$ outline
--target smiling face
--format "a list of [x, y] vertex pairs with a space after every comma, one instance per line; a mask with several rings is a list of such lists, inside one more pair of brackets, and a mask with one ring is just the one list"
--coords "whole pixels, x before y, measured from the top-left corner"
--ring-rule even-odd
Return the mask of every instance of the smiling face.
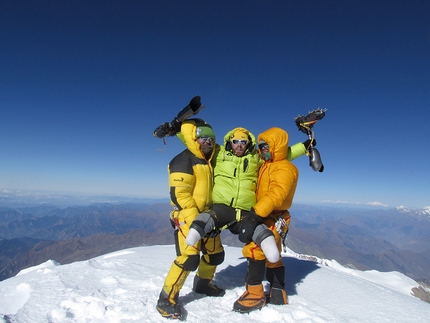
[[235, 155], [239, 157], [242, 157], [247, 149], [249, 142], [248, 140], [240, 140], [234, 139], [229, 142], [231, 142], [232, 150]]

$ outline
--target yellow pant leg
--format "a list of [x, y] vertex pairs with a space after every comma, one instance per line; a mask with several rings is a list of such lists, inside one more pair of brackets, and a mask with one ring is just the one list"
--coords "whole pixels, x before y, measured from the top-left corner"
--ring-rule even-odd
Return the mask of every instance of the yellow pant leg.
[[203, 243], [202, 249], [203, 255], [200, 261], [198, 270], [197, 274], [200, 278], [212, 280], [214, 276], [216, 269], [217, 265], [221, 264], [224, 259], [224, 249], [221, 242], [220, 235], [218, 235], [212, 238], [204, 238]]
[[196, 270], [199, 264], [200, 250], [200, 242], [196, 243], [196, 245], [191, 247], [187, 245], [185, 239], [189, 229], [189, 227], [185, 221], [181, 218], [180, 213], [176, 211], [176, 213], [172, 212], [172, 218], [175, 222], [177, 224], [175, 232], [175, 244], [177, 256], [171, 266], [164, 283], [162, 291], [163, 297], [167, 298], [171, 304], [176, 304], [177, 302], [179, 292], [182, 288], [190, 272]]
[[190, 272], [185, 270], [177, 265], [174, 261], [168, 273], [163, 286], [163, 291], [165, 295], [171, 304], [177, 304], [179, 292], [182, 288]]
[[250, 242], [243, 247], [242, 251], [243, 255], [245, 258], [249, 258], [255, 260], [264, 260], [266, 259], [264, 254], [260, 247], [256, 244], [254, 242]]

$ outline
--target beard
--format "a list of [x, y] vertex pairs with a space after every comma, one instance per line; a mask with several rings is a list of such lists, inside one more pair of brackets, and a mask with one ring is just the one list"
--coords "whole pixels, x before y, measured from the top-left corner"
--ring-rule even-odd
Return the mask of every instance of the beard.
[[214, 145], [208, 146], [210, 145], [203, 145], [201, 146], [201, 150], [207, 159], [208, 158], [211, 156], [211, 155], [214, 148]]

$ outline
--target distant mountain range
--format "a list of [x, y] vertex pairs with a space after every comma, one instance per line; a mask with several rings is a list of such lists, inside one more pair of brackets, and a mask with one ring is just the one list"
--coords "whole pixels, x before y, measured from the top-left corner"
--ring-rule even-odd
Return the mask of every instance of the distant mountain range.
[[[11, 207], [0, 207], [0, 280], [16, 275], [21, 269], [40, 264], [50, 259], [63, 264], [89, 259], [106, 253], [131, 247], [147, 245], [173, 244], [173, 230], [169, 221], [171, 206], [167, 203], [143, 204], [132, 203], [122, 204], [101, 203], [62, 208], [57, 206]], [[327, 259], [333, 259], [346, 266], [363, 270], [374, 269], [380, 271], [398, 271], [418, 281], [429, 284], [430, 278], [430, 208], [422, 209], [413, 209], [401, 208], [385, 210], [368, 210], [321, 207], [296, 204], [291, 208], [292, 220], [288, 238], [288, 247], [296, 252]], [[223, 243], [232, 246], [242, 246], [237, 237], [225, 230], [222, 234]]]

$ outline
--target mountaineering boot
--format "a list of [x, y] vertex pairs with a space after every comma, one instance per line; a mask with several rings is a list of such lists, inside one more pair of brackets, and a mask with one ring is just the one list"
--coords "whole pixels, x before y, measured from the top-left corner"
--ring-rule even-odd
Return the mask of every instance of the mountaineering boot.
[[193, 291], [200, 294], [204, 294], [208, 296], [215, 297], [221, 297], [225, 294], [225, 290], [224, 290], [220, 288], [215, 285], [211, 284], [211, 280], [209, 279], [203, 279], [196, 275], [194, 279], [193, 287]]
[[191, 225], [188, 233], [186, 237], [186, 242], [188, 246], [193, 246], [201, 239], [206, 235], [213, 231], [215, 226], [215, 222], [213, 216], [217, 216], [214, 212], [210, 211], [211, 212], [204, 212], [199, 214], [194, 220]]
[[181, 308], [178, 304], [178, 300], [179, 292], [184, 284], [186, 279], [191, 271], [186, 270], [182, 265], [178, 265], [176, 261], [174, 261], [167, 275], [162, 289], [160, 293], [159, 298], [157, 302], [156, 308], [160, 314], [164, 317], [173, 319], [177, 319], [181, 320], [182, 317]]
[[270, 298], [269, 303], [275, 305], [284, 305], [288, 304], [288, 297], [286, 292], [284, 289], [274, 288], [272, 287], [270, 290], [270, 294], [269, 296]]
[[171, 304], [167, 299], [165, 300], [158, 300], [156, 308], [161, 315], [166, 318], [182, 320], [182, 315], [180, 306], [177, 304]]
[[239, 299], [235, 301], [233, 308], [234, 311], [242, 313], [248, 313], [254, 310], [261, 309], [266, 303], [265, 299], [264, 290], [262, 283], [258, 285], [247, 285], [246, 290]]
[[156, 308], [157, 310], [163, 317], [172, 319], [176, 319], [181, 320], [182, 318], [181, 308], [177, 303], [173, 303], [168, 299], [167, 295], [163, 290], [160, 294], [159, 299], [158, 299]]
[[266, 273], [267, 280], [270, 284], [270, 291], [267, 302], [271, 304], [278, 305], [283, 305], [288, 304], [288, 297], [286, 292], [284, 288], [285, 286], [285, 268], [284, 265], [272, 268], [267, 268]]
[[264, 254], [267, 260], [272, 263], [276, 263], [280, 258], [280, 254], [274, 237], [273, 235], [266, 237], [260, 244], [260, 247]]
[[252, 237], [252, 241], [253, 241], [260, 247], [264, 254], [267, 260], [271, 263], [276, 263], [280, 258], [280, 253], [277, 246], [273, 232], [266, 227], [268, 226], [261, 224], [255, 227]]
[[199, 232], [195, 229], [191, 227], [187, 235], [186, 240], [187, 245], [192, 246], [194, 246], [202, 237]]

